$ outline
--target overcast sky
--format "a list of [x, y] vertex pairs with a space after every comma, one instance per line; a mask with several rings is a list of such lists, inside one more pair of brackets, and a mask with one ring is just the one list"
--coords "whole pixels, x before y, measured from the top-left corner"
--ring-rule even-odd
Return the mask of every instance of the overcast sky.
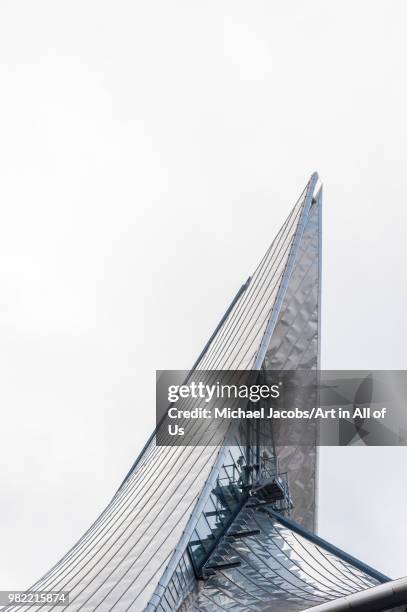
[[[66, 552], [109, 501], [154, 426], [154, 369], [188, 369], [239, 287], [255, 267], [313, 171], [317, 169], [324, 184], [323, 305], [323, 366], [327, 368], [406, 368], [406, 209], [407, 6], [405, 0], [186, 1], [4, 0], [0, 3], [0, 334], [1, 409], [0, 482], [0, 589], [26, 588]], [[407, 449], [324, 449], [321, 461], [319, 534], [394, 577], [407, 574], [406, 469]]]

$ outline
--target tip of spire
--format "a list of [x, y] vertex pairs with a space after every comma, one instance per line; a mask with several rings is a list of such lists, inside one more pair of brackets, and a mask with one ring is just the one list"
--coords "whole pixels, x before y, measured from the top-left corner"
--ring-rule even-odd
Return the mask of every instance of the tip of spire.
[[313, 194], [316, 194], [320, 192], [322, 188], [322, 184], [316, 171], [314, 171], [311, 176], [310, 179], [309, 186], [310, 184], [310, 189]]

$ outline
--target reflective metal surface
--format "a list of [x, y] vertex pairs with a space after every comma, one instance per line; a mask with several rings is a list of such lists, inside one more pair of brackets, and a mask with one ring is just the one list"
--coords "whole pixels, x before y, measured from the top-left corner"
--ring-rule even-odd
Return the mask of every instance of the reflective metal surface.
[[[312, 528], [315, 516], [316, 448], [289, 448], [279, 445], [279, 431], [262, 432], [254, 446], [242, 450], [237, 437], [233, 446], [158, 446], [159, 429], [146, 447], [110, 504], [81, 539], [33, 588], [40, 590], [70, 590], [69, 612], [165, 610], [267, 610], [295, 610], [372, 585], [371, 579], [278, 524], [266, 511], [250, 508], [249, 492], [240, 486], [244, 468], [249, 469], [253, 462], [278, 460], [280, 471], [286, 472], [294, 504], [293, 517]], [[314, 174], [304, 191], [246, 287], [239, 295], [199, 363], [199, 370], [317, 368], [319, 343], [320, 219], [321, 194], [312, 201], [316, 179]], [[258, 535], [231, 541], [228, 534], [232, 531], [256, 531]], [[241, 564], [227, 569], [207, 571], [210, 565], [229, 562], [232, 557]], [[9, 606], [7, 610], [38, 610], [37, 606]], [[281, 486], [275, 478], [271, 486]], [[204, 580], [196, 579], [201, 570]], [[42, 611], [55, 610], [50, 605]]]
[[220, 569], [204, 583], [193, 604], [188, 605], [183, 609], [206, 612], [214, 612], [220, 610], [236, 610], [244, 612], [249, 610], [287, 612], [300, 610], [377, 585], [379, 581], [286, 527], [278, 523], [272, 515], [268, 513], [267, 506], [250, 507], [250, 501], [240, 513], [230, 531], [241, 533], [258, 531], [257, 535], [251, 535], [237, 539], [225, 537], [218, 549], [213, 561], [221, 564], [224, 559], [233, 559], [240, 562], [238, 566], [228, 569]]
[[[322, 189], [314, 200], [298, 252], [295, 269], [290, 281], [279, 319], [265, 358], [264, 370], [318, 369], [319, 365], [320, 290], [320, 258]], [[316, 472], [317, 464], [316, 441], [317, 432], [314, 423], [308, 426], [316, 430], [308, 433], [309, 437], [315, 439], [315, 445], [286, 446], [281, 440], [287, 440], [287, 429], [290, 429], [290, 437], [294, 438], [292, 422], [285, 421], [274, 428], [275, 449], [281, 470], [290, 474], [290, 490], [294, 505], [293, 515], [297, 521], [310, 529], [316, 529]], [[303, 434], [303, 421], [298, 435]]]

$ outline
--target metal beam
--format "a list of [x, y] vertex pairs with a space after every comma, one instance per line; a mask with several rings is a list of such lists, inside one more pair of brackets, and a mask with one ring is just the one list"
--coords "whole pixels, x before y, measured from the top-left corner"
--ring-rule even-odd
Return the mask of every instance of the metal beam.
[[407, 604], [407, 577], [405, 577], [350, 595], [307, 609], [313, 612], [379, 612], [392, 609], [396, 606]]

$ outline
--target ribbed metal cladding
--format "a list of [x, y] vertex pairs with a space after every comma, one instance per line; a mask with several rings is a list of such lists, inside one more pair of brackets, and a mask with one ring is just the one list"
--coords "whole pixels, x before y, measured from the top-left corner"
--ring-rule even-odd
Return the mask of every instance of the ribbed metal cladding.
[[[334, 558], [326, 551], [316, 550], [297, 534], [276, 523], [272, 516], [244, 504], [234, 518], [233, 528], [256, 531], [259, 535], [237, 542], [228, 541], [226, 531], [211, 555], [211, 562], [219, 559], [240, 558], [241, 566], [219, 572], [204, 582], [197, 579], [188, 551], [188, 546], [231, 448], [204, 444], [193, 447], [162, 446], [157, 443], [163, 433], [157, 430], [108, 506], [79, 541], [32, 589], [39, 590], [65, 590], [70, 592], [69, 612], [147, 611], [200, 610], [298, 610], [371, 585], [372, 578]], [[314, 193], [317, 176], [313, 175], [252, 277], [233, 305], [199, 361], [199, 370], [317, 368], [319, 351], [321, 193]], [[315, 518], [316, 447], [303, 450], [278, 445], [279, 437], [275, 431], [277, 456], [288, 472], [294, 502], [294, 518], [306, 526], [313, 526]], [[7, 611], [39, 610], [38, 606], [8, 606]], [[58, 610], [52, 606], [42, 606], [43, 611]]]
[[237, 540], [225, 537], [212, 561], [220, 563], [227, 558], [241, 561], [239, 566], [219, 571], [205, 582], [193, 605], [188, 605], [185, 609], [194, 611], [211, 612], [222, 610], [235, 610], [241, 612], [253, 610], [260, 612], [267, 610], [279, 612], [287, 612], [303, 610], [318, 604], [358, 592], [379, 584], [379, 580], [342, 559], [278, 522], [271, 513], [267, 512], [267, 506], [251, 507], [250, 501], [241, 512], [232, 526], [231, 531], [256, 531], [260, 533]]

